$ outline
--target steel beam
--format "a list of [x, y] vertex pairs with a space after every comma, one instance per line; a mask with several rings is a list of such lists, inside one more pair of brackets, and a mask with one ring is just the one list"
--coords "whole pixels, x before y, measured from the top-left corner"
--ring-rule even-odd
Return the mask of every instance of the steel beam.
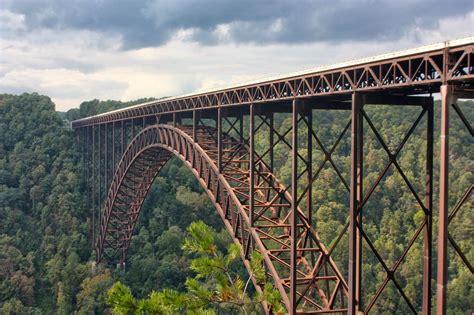
[[437, 314], [446, 314], [446, 303], [448, 272], [447, 249], [448, 235], [448, 221], [449, 199], [449, 111], [450, 106], [456, 102], [453, 92], [453, 87], [448, 85], [442, 85], [440, 89], [441, 97], [441, 122], [440, 145], [440, 159], [439, 204], [438, 227], [438, 259], [436, 300]]
[[351, 144], [351, 171], [350, 188], [349, 233], [349, 256], [348, 279], [349, 290], [348, 305], [348, 313], [352, 315], [356, 315], [360, 307], [360, 263], [361, 259], [360, 250], [360, 231], [356, 223], [360, 221], [359, 204], [360, 206], [362, 187], [362, 163], [361, 159], [362, 155], [363, 137], [362, 129], [363, 121], [362, 109], [363, 109], [362, 95], [355, 93], [352, 96], [352, 121]]
[[216, 123], [217, 129], [217, 164], [219, 172], [223, 171], [222, 170], [222, 163], [223, 155], [222, 157], [223, 152], [222, 135], [223, 131], [222, 130], [222, 108], [219, 107], [217, 110], [217, 119]]
[[363, 96], [364, 102], [366, 104], [388, 105], [407, 106], [425, 106], [427, 98], [426, 96], [410, 96], [400, 95], [378, 94], [367, 94]]
[[198, 112], [195, 110], [193, 110], [192, 115], [192, 136], [195, 141], [198, 141], [197, 134], [198, 120], [199, 122]]
[[298, 116], [300, 101], [295, 99], [292, 102], [292, 145], [291, 188], [292, 205], [291, 206], [291, 229], [290, 236], [291, 234], [290, 273], [290, 304], [291, 302], [289, 313], [292, 314], [296, 314], [297, 302], [298, 297], [297, 294], [297, 256], [298, 238], [297, 234], [298, 230], [297, 226], [298, 224], [298, 189], [297, 191], [298, 184], [297, 180], [298, 172]]
[[269, 151], [269, 160], [270, 158], [269, 165], [270, 171], [273, 172], [274, 170], [274, 144], [275, 146], [274, 137], [274, 116], [273, 112], [268, 114], [269, 124]]
[[[357, 165], [357, 197], [358, 213], [356, 218], [357, 222], [358, 230], [362, 230], [362, 216], [363, 212], [360, 206], [364, 196], [363, 187], [363, 168], [364, 146], [363, 123], [363, 118], [361, 115], [360, 120], [357, 124], [358, 132], [357, 130], [358, 139], [357, 150], [358, 148]], [[362, 266], [362, 239], [359, 231], [356, 236], [356, 273], [355, 296], [357, 305], [357, 309], [360, 310], [361, 306], [361, 288]], [[355, 96], [357, 102], [361, 102], [361, 104], [355, 106], [360, 107], [360, 111], [362, 112], [364, 104], [364, 100], [361, 101], [356, 98], [359, 96]]]
[[96, 153], [96, 143], [95, 139], [96, 139], [95, 133], [96, 126], [91, 126], [92, 136], [92, 159], [91, 163], [92, 171], [92, 176], [91, 180], [92, 188], [92, 230], [93, 242], [95, 242], [95, 228], [96, 224], [95, 220], [96, 216], [95, 209], [96, 211], [96, 184], [95, 186], [96, 178], [96, 168], [95, 163], [96, 157], [95, 159]]
[[[84, 127], [87, 131], [87, 146], [86, 163], [87, 169], [86, 176], [86, 181], [87, 203], [88, 211], [91, 211], [93, 209], [92, 194], [92, 183], [91, 179], [92, 175], [91, 168], [92, 170], [92, 154], [93, 150], [92, 143], [92, 133], [91, 131], [93, 127]], [[91, 225], [91, 243], [93, 249], [95, 245], [94, 222], [95, 216], [92, 214]]]
[[[98, 198], [98, 209], [99, 215], [101, 210], [102, 192], [102, 160], [103, 162], [102, 153], [103, 142], [102, 137], [102, 126], [104, 125], [100, 125], [98, 129], [98, 151], [99, 155], [98, 162], [98, 191], [99, 189]], [[100, 219], [100, 214], [99, 217]]]
[[249, 148], [250, 146], [249, 153], [249, 210], [250, 226], [253, 227], [254, 225], [254, 206], [255, 196], [254, 198], [255, 192], [255, 159], [254, 161], [255, 153], [254, 155], [255, 150], [255, 146], [254, 142], [255, 136], [254, 131], [255, 133], [254, 127], [255, 123], [254, 122], [254, 105], [250, 103], [249, 126]]
[[175, 112], [186, 112], [193, 109], [212, 109], [218, 107], [246, 106], [251, 103], [274, 103], [280, 101], [287, 102], [295, 98], [302, 99], [335, 97], [344, 96], [348, 97], [354, 92], [365, 93], [380, 92], [394, 94], [424, 94], [432, 92], [441, 84], [448, 81], [461, 84], [471, 83], [474, 78], [474, 69], [471, 59], [474, 42], [473, 38], [446, 42], [425, 48], [409, 51], [401, 54], [397, 53], [367, 59], [359, 62], [342, 64], [334, 67], [327, 67], [313, 71], [263, 81], [247, 85], [235, 86], [224, 89], [144, 103], [139, 106], [135, 106], [75, 121], [72, 124], [73, 128], [91, 124], [101, 124], [107, 121], [135, 118]]
[[433, 100], [431, 97], [424, 101], [424, 107], [427, 112], [427, 122], [426, 139], [427, 143], [426, 154], [426, 163], [425, 206], [426, 211], [425, 215], [426, 225], [424, 229], [423, 240], [423, 297], [422, 308], [423, 314], [427, 315], [431, 314], [431, 290], [432, 268], [432, 228], [433, 206], [433, 147], [434, 143], [433, 136], [434, 131], [433, 124], [434, 115]]
[[242, 112], [239, 117], [239, 141], [241, 144], [245, 144], [244, 137], [244, 116]]
[[107, 123], [105, 124], [104, 125], [104, 200], [107, 193], [108, 185], [108, 172], [109, 156], [108, 143], [109, 141], [108, 136], [109, 124]]
[[115, 142], [116, 144], [115, 131], [116, 127], [115, 126], [115, 120], [112, 124], [112, 161], [111, 178], [113, 178], [115, 169], [115, 161], [116, 151]]
[[100, 225], [101, 214], [102, 192], [102, 145], [103, 147], [102, 138], [102, 125], [98, 125], [98, 167], [97, 171], [98, 181], [98, 188], [97, 209], [97, 223], [99, 227]]
[[121, 157], [124, 153], [125, 147], [125, 135], [124, 122], [122, 119], [121, 124], [121, 141], [120, 146], [121, 152], [120, 150], [120, 155]]
[[305, 108], [306, 119], [307, 145], [307, 155], [306, 162], [307, 178], [306, 178], [308, 189], [307, 187], [306, 200], [306, 208], [308, 221], [311, 227], [313, 225], [313, 206], [312, 197], [313, 175], [313, 156], [312, 152], [313, 148], [313, 135], [311, 131], [313, 127], [313, 112], [311, 108]]

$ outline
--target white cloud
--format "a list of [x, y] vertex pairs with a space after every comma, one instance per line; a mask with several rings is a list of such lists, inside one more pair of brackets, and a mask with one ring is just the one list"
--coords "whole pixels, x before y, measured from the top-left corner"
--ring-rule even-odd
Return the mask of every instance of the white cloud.
[[439, 20], [439, 27], [435, 29], [425, 29], [418, 27], [413, 29], [405, 36], [412, 40], [418, 40], [424, 42], [428, 41], [431, 42], [439, 42], [444, 40], [465, 37], [474, 35], [474, 11], [470, 11], [472, 12], [467, 12], [465, 16], [459, 17], [452, 17]]
[[282, 19], [281, 18], [277, 18], [270, 26], [270, 31], [273, 32], [277, 33], [283, 30], [284, 24]]
[[17, 14], [12, 12], [8, 10], [1, 10], [0, 8], [0, 32], [3, 34], [7, 34], [11, 32], [15, 32], [24, 30], [26, 29], [25, 22], [25, 16], [22, 14]]

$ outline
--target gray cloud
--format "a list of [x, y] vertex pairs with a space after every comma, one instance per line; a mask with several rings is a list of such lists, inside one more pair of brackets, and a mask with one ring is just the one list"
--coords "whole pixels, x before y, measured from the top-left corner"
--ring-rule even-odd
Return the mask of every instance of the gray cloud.
[[395, 3], [384, 0], [373, 1], [271, 0], [188, 0], [0, 0], [0, 92], [15, 93], [34, 91], [49, 95], [62, 111], [75, 106], [85, 99], [116, 99], [127, 100], [150, 96], [178, 95], [204, 89], [216, 88], [282, 73], [393, 51], [465, 36], [471, 36], [474, 17], [474, 9], [470, 1], [399, 0]]
[[121, 36], [123, 49], [159, 46], [164, 44], [180, 31], [188, 31], [187, 39], [206, 45], [212, 45], [224, 42], [265, 44], [270, 43], [285, 43], [336, 42], [343, 40], [363, 41], [368, 40], [393, 40], [401, 37], [412, 28], [430, 29], [436, 27], [439, 20], [446, 17], [460, 16], [474, 10], [473, 0], [411, 0], [389, 1], [366, 0], [362, 1], [350, 0], [329, 1], [323, 0], [273, 0], [191, 0], [185, 1], [141, 0], [0, 0], [1, 7], [15, 13], [24, 15], [24, 22], [27, 29], [15, 29], [15, 32], [42, 29], [73, 29], [88, 30], [106, 35]]

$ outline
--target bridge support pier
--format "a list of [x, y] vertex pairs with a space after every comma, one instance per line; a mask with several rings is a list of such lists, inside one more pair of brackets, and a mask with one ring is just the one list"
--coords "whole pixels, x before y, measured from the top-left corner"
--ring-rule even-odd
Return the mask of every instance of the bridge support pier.
[[[390, 283], [395, 287], [409, 308], [416, 313], [418, 308], [414, 300], [408, 297], [395, 275], [403, 261], [416, 241], [422, 238], [423, 246], [423, 289], [422, 310], [424, 314], [430, 314], [431, 299], [432, 251], [432, 200], [433, 138], [433, 99], [429, 97], [413, 97], [389, 95], [361, 94], [354, 93], [352, 97], [351, 169], [350, 196], [349, 245], [349, 263], [348, 274], [349, 296], [349, 314], [356, 314], [360, 312], [369, 312], [381, 298], [383, 292]], [[395, 262], [389, 262], [376, 247], [363, 227], [363, 209], [369, 200], [373, 199], [374, 192], [378, 187], [383, 185], [383, 179], [390, 169], [398, 174], [416, 201], [416, 207], [424, 212], [424, 220], [416, 226], [416, 231], [405, 246], [403, 252]], [[417, 107], [421, 109], [415, 121], [409, 125], [410, 127], [396, 148], [391, 148], [370, 118], [365, 109], [373, 105], [386, 106], [406, 106]], [[424, 201], [421, 193], [417, 192], [414, 184], [415, 178], [409, 178], [401, 166], [399, 159], [402, 151], [409, 139], [419, 127], [423, 118], [425, 118], [426, 132], [425, 184]], [[365, 191], [363, 187], [364, 178], [363, 165], [364, 158], [363, 151], [367, 135], [363, 127], [364, 122], [368, 125], [367, 131], [372, 133], [387, 156], [388, 162], [372, 184]], [[375, 259], [374, 263], [379, 264], [387, 275], [382, 284], [377, 284], [375, 295], [367, 300], [361, 301], [362, 275], [361, 268], [364, 256], [366, 260], [369, 255], [362, 255], [362, 241], [367, 247], [367, 253], [372, 255]]]
[[222, 138], [223, 134], [222, 127], [222, 111], [223, 111], [221, 107], [220, 106], [217, 110], [216, 126], [217, 130], [217, 165], [219, 172], [222, 172], [222, 167], [223, 151], [222, 153], [223, 147]]
[[467, 189], [452, 207], [450, 207], [449, 180], [449, 160], [450, 156], [449, 149], [450, 121], [450, 109], [453, 108], [455, 112], [462, 122], [462, 126], [466, 128], [471, 137], [474, 137], [473, 128], [461, 109], [457, 104], [458, 98], [474, 99], [474, 94], [471, 90], [466, 92], [461, 90], [456, 90], [457, 86], [445, 84], [440, 87], [441, 101], [441, 123], [440, 146], [440, 167], [439, 200], [438, 237], [438, 259], [436, 300], [437, 314], [446, 314], [447, 306], [448, 266], [448, 242], [452, 245], [454, 250], [454, 254], [457, 254], [468, 269], [474, 274], [474, 270], [472, 264], [452, 237], [449, 232], [449, 225], [451, 221], [458, 213], [462, 206], [466, 203], [473, 191], [474, 187], [472, 182]]
[[362, 176], [363, 128], [363, 100], [360, 94], [354, 93], [352, 96], [352, 113], [351, 150], [351, 166], [350, 189], [349, 229], [349, 257], [348, 280], [349, 289], [348, 306], [348, 310], [349, 314], [357, 314], [360, 306], [360, 285], [361, 273], [360, 269], [361, 263], [360, 247], [361, 243], [360, 235], [361, 215], [359, 208], [362, 192]]
[[433, 135], [434, 131], [434, 107], [433, 98], [431, 97], [425, 99], [423, 106], [426, 112], [427, 122], [426, 138], [427, 144], [426, 150], [425, 173], [426, 178], [425, 189], [425, 209], [424, 207], [426, 224], [423, 233], [423, 295], [422, 310], [423, 314], [427, 315], [431, 314], [431, 291], [432, 271], [433, 237], [432, 233], [433, 205], [433, 153], [434, 139]]
[[250, 103], [249, 108], [249, 212], [250, 226], [254, 228], [255, 206], [254, 207], [255, 200], [254, 196], [255, 192], [255, 153], [254, 155], [255, 149], [255, 124], [254, 120], [255, 116], [255, 105]]
[[291, 212], [291, 218], [290, 222], [291, 226], [290, 233], [291, 237], [290, 268], [291, 272], [290, 277], [290, 298], [291, 308], [289, 311], [290, 314], [296, 314], [297, 306], [297, 257], [298, 235], [298, 230], [297, 228], [298, 222], [298, 179], [298, 116], [302, 102], [295, 99], [292, 102], [292, 146], [291, 182], [291, 195], [292, 199]]

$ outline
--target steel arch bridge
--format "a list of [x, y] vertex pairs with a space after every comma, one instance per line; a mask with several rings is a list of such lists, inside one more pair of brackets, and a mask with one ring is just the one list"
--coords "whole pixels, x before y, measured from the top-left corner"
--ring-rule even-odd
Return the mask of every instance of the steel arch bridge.
[[[472, 274], [472, 263], [449, 232], [449, 223], [461, 211], [472, 211], [470, 200], [474, 185], [470, 184], [456, 204], [449, 202], [449, 141], [450, 115], [459, 117], [469, 136], [474, 137], [472, 123], [458, 103], [457, 99], [474, 99], [474, 38], [467, 38], [312, 70], [239, 86], [150, 102], [74, 121], [72, 125], [83, 148], [84, 175], [87, 179], [89, 205], [92, 210], [91, 227], [98, 262], [124, 264], [140, 209], [154, 179], [172, 156], [177, 157], [190, 169], [210, 198], [234, 242], [241, 245], [243, 262], [248, 269], [251, 251], [258, 251], [264, 258], [267, 282], [271, 282], [280, 293], [288, 313], [368, 313], [381, 298], [388, 285], [393, 285], [411, 312], [429, 314], [435, 296], [437, 314], [446, 313], [448, 272], [448, 248], [452, 248]], [[423, 218], [412, 235], [407, 235], [401, 256], [392, 262], [387, 261], [371, 240], [364, 226], [364, 209], [389, 171], [397, 172], [422, 213]], [[332, 188], [348, 198], [345, 220], [330, 240], [320, 238], [315, 220], [318, 205], [313, 192], [323, 188], [315, 186], [324, 168], [330, 168], [339, 180]], [[408, 296], [396, 274], [416, 241], [423, 244], [423, 288], [421, 305]], [[419, 109], [414, 118], [411, 110], [407, 112], [408, 130], [395, 147], [389, 144], [368, 111], [407, 107]], [[419, 171], [425, 178], [423, 191], [419, 191], [413, 179], [398, 161], [402, 151], [412, 137], [423, 137], [425, 157], [423, 167]], [[366, 181], [364, 147], [368, 130], [386, 154], [385, 165], [373, 181]], [[321, 140], [321, 125], [314, 121], [322, 111], [348, 113], [331, 146]], [[385, 275], [385, 279], [371, 295], [362, 289], [362, 259], [370, 253]], [[433, 169], [434, 147], [433, 130], [436, 123], [441, 125], [439, 187], [434, 186]], [[346, 172], [334, 156], [345, 140], [351, 143], [347, 157], [351, 167]], [[277, 147], [287, 153], [292, 174], [282, 174], [275, 156]], [[441, 119], [435, 122], [433, 93], [441, 93]], [[438, 225], [437, 248], [433, 242], [433, 223]], [[348, 261], [342, 261], [337, 253], [342, 247], [348, 255]], [[278, 115], [291, 119], [290, 128], [282, 125]], [[437, 270], [435, 295], [431, 284], [434, 266]], [[439, 208], [433, 204], [433, 192], [439, 190]], [[255, 138], [264, 139], [265, 146], [256, 147]], [[258, 292], [264, 284], [253, 281]], [[433, 259], [435, 249], [438, 259]], [[317, 149], [321, 156], [314, 156]]]

